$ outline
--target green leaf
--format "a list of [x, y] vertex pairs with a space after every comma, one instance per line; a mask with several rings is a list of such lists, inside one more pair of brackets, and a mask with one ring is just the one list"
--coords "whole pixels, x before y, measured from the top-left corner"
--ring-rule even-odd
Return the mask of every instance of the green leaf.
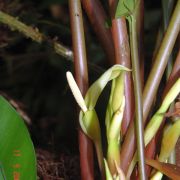
[[0, 178], [1, 180], [5, 180], [4, 170], [0, 162]]
[[34, 148], [29, 134], [27, 129], [22, 119], [6, 100], [1, 96], [0, 97], [0, 153], [1, 173], [1, 177], [3, 170], [5, 176], [7, 180], [15, 179], [15, 177], [24, 180], [22, 179], [35, 180], [36, 178], [36, 161]]
[[134, 9], [135, 9], [135, 5], [136, 1], [134, 0], [119, 0], [116, 11], [115, 16], [117, 18], [119, 18], [123, 16], [128, 16], [133, 13]]
[[[113, 79], [113, 81], [110, 96], [107, 108], [105, 121], [106, 125], [107, 135], [109, 140], [110, 135], [112, 137], [110, 134], [116, 134], [118, 135], [113, 136], [118, 138], [120, 133], [121, 123], [123, 115], [125, 102], [124, 95], [124, 72], [122, 71], [116, 79]], [[111, 129], [113, 130], [110, 130]]]
[[[178, 120], [172, 125], [169, 126], [171, 127], [166, 128], [166, 129], [163, 134], [163, 136], [161, 148], [160, 154], [158, 158], [159, 161], [162, 162], [166, 162], [166, 161], [169, 157], [171, 153], [175, 147], [176, 144], [180, 135], [180, 119]], [[152, 180], [155, 179], [157, 180], [162, 178], [163, 174], [159, 171], [154, 174], [156, 175], [153, 175]]]
[[176, 121], [164, 134], [162, 141], [161, 149], [160, 154], [158, 159], [162, 162], [165, 162], [168, 158], [175, 147], [176, 144], [180, 135], [180, 119]]
[[173, 102], [180, 92], [180, 77], [174, 84], [167, 94], [163, 101], [161, 106], [158, 110], [154, 115], [148, 124], [145, 130], [144, 134], [145, 138], [144, 136], [145, 145], [147, 145], [151, 140], [156, 133], [160, 126], [163, 119], [164, 115], [168, 109], [171, 103]]
[[86, 105], [89, 110], [95, 109], [94, 108], [100, 95], [107, 84], [110, 81], [118, 77], [122, 70], [123, 71], [130, 71], [129, 69], [121, 65], [114, 65], [109, 69], [97, 80], [93, 83], [87, 92], [85, 98]]
[[[150, 142], [157, 132], [161, 124], [165, 114], [171, 104], [179, 94], [180, 92], [180, 77], [174, 84], [167, 94], [163, 101], [161, 106], [158, 110], [153, 116], [146, 127], [144, 133], [144, 138], [145, 146], [147, 146], [149, 142]], [[137, 161], [137, 150], [133, 158], [133, 159], [130, 164], [128, 171], [128, 178], [131, 174], [133, 169]]]
[[108, 164], [105, 158], [104, 160], [106, 175], [106, 180], [126, 180], [124, 173], [121, 168], [117, 165], [117, 162], [116, 164], [115, 162], [116, 166], [118, 173], [117, 175], [113, 175], [112, 177], [110, 170], [108, 166]]
[[96, 141], [99, 141], [100, 137], [100, 127], [98, 117], [95, 110], [89, 110], [84, 113], [81, 110], [80, 115], [80, 123], [81, 127], [86, 134], [92, 139]]
[[106, 180], [113, 180], [113, 178], [109, 169], [106, 159], [104, 159], [105, 168], [106, 174]]
[[94, 108], [100, 95], [107, 84], [110, 81], [118, 77], [122, 71], [129, 71], [129, 69], [123, 66], [119, 65], [114, 65], [114, 66], [107, 70], [98, 80], [93, 83], [87, 92], [85, 98], [85, 102], [87, 109], [88, 110], [81, 110], [79, 116], [79, 120], [81, 127], [85, 134], [89, 136], [93, 141], [95, 145], [96, 151], [97, 153], [99, 166], [101, 170], [101, 172], [104, 172], [103, 153], [102, 149], [101, 136], [101, 131], [99, 123], [98, 117]]
[[123, 115], [125, 104], [125, 97], [124, 95], [120, 98], [122, 98], [122, 103], [119, 108], [113, 115], [111, 118], [111, 121], [109, 123], [105, 123], [110, 125], [106, 127], [107, 129], [108, 142], [113, 139], [115, 140], [116, 138], [116, 140], [119, 144], [120, 139], [120, 135], [121, 125], [123, 117]]

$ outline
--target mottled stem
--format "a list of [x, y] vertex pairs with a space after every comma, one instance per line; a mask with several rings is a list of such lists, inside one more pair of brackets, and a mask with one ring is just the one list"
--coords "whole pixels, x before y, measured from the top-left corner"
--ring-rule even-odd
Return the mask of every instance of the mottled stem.
[[51, 40], [48, 38], [43, 34], [39, 32], [38, 28], [34, 28], [23, 23], [16, 18], [5, 13], [1, 11], [0, 12], [0, 23], [2, 23], [9, 26], [11, 30], [16, 30], [23, 34], [28, 38], [30, 38], [36, 42], [40, 43], [44, 43], [45, 42], [51, 45], [54, 49], [56, 53], [60, 55], [69, 59], [73, 59], [73, 55], [72, 51], [61, 44], [52, 40]]

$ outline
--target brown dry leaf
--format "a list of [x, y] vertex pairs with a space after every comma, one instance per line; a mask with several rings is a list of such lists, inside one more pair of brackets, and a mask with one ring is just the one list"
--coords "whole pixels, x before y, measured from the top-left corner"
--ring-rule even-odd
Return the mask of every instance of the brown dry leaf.
[[152, 159], [146, 159], [146, 164], [150, 165], [151, 166], [161, 172], [165, 175], [174, 180], [180, 180], [180, 167], [177, 166], [172, 164], [160, 162], [156, 160]]
[[180, 101], [179, 101], [175, 103], [174, 111], [172, 112], [170, 112], [166, 113], [166, 117], [180, 117]]

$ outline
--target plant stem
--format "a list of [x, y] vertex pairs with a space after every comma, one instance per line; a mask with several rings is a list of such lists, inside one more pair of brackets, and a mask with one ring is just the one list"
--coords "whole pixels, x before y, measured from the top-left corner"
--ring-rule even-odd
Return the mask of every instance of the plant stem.
[[154, 64], [150, 73], [143, 92], [143, 119], [145, 123], [147, 118], [147, 117], [151, 108], [154, 98], [155, 97], [162, 77], [166, 66], [170, 55], [174, 45], [177, 37], [179, 33], [180, 27], [180, 0], [178, 0], [173, 14], [169, 25], [157, 55], [155, 59]]
[[141, 81], [142, 88], [143, 90], [144, 82], [144, 0], [140, 0], [140, 3], [139, 3], [136, 15], [137, 17], [136, 16], [137, 28], [137, 33], [138, 45], [139, 59], [140, 65]]
[[[59, 55], [64, 57], [68, 60], [73, 61], [73, 52], [68, 48], [61, 44], [61, 43], [53, 41], [53, 40], [47, 37], [43, 34], [36, 28], [32, 28], [31, 26], [28, 26], [17, 19], [1, 11], [0, 12], [0, 23], [2, 23], [8, 26], [12, 31], [16, 30], [23, 34], [27, 37], [32, 39], [33, 40], [38, 43], [46, 43], [50, 46], [53, 47], [54, 51]], [[105, 70], [99, 66], [96, 65], [90, 62], [88, 62], [89, 68], [90, 68], [98, 73], [100, 73], [102, 74]]]
[[[162, 2], [163, 18], [163, 35], [167, 29], [170, 19], [170, 17], [172, 13], [175, 1], [176, 0], [162, 0], [161, 4]], [[166, 69], [166, 78], [167, 80], [172, 70], [173, 65], [173, 61], [172, 52], [168, 60], [168, 63]]]
[[144, 141], [143, 120], [142, 96], [142, 93], [141, 82], [139, 66], [138, 47], [137, 38], [137, 34], [136, 19], [132, 16], [131, 15], [130, 26], [130, 39], [131, 49], [132, 63], [132, 67], [133, 71], [132, 71], [134, 79], [134, 86], [135, 104], [135, 120], [137, 139], [138, 161], [139, 159], [139, 172], [140, 178], [141, 180], [145, 180], [146, 178], [145, 168], [144, 151]]
[[[157, 56], [156, 57], [155, 63], [153, 67], [147, 82], [146, 85], [145, 89], [143, 92], [143, 118], [145, 124], [145, 122], [154, 98], [161, 79], [166, 65], [167, 65], [167, 61], [174, 45], [176, 39], [179, 32], [180, 24], [180, 0], [178, 0], [175, 10], [172, 17], [168, 28], [163, 40], [159, 51]], [[121, 151], [121, 155], [124, 159], [121, 160], [121, 166], [125, 173], [127, 172], [128, 165], [131, 161], [134, 153], [136, 145], [135, 144], [135, 135], [133, 122], [132, 122], [127, 132]], [[150, 89], [151, 93], [149, 90]]]
[[164, 97], [175, 82], [176, 81], [179, 76], [180, 78], [180, 47], [174, 64], [173, 67], [172, 71], [170, 75], [166, 86], [163, 93], [163, 97]]
[[[69, 0], [69, 4], [70, 16], [72, 35], [72, 39], [74, 55], [75, 76], [76, 81], [79, 88], [83, 96], [84, 96], [87, 90], [88, 86], [88, 73], [87, 66], [86, 51], [85, 44], [84, 31], [81, 6], [80, 0]], [[81, 175], [81, 179], [83, 180], [90, 179], [88, 180], [94, 179], [93, 158], [93, 148], [91, 140], [86, 136], [80, 128], [79, 129], [79, 143], [80, 159]]]
[[[162, 4], [163, 16], [163, 27], [161, 31], [161, 26], [159, 32], [159, 37], [161, 37], [162, 38], [157, 38], [157, 42], [155, 50], [156, 53], [159, 48], [160, 44], [160, 43], [163, 37], [163, 35], [166, 31], [170, 20], [170, 16], [171, 16], [173, 10], [174, 0], [162, 0]], [[154, 137], [145, 149], [145, 157], [150, 159], [154, 159], [154, 158], [156, 154], [156, 148], [157, 150], [156, 144], [158, 141], [160, 137], [161, 136], [158, 136]], [[168, 81], [168, 78], [172, 70], [173, 65], [172, 52], [168, 60], [168, 63], [166, 69], [166, 78]], [[150, 170], [153, 168], [150, 166], [146, 165], [146, 173], [148, 178], [150, 174]], [[161, 129], [163, 126], [162, 124]]]
[[[175, 62], [173, 68], [166, 85], [165, 90], [164, 88], [162, 99], [164, 98], [167, 93], [176, 81], [180, 76], [180, 49]], [[165, 118], [164, 118], [158, 131], [158, 132], [155, 137], [151, 141], [146, 148], [147, 155], [145, 156], [152, 159], [155, 155], [157, 148], [156, 143], [157, 145], [157, 141], [162, 135], [162, 133], [165, 121]], [[148, 172], [149, 175], [150, 172]], [[149, 169], [147, 170], [149, 171]]]
[[114, 48], [111, 34], [110, 29], [105, 27], [105, 23], [107, 19], [107, 16], [100, 1], [98, 0], [81, 0], [83, 7], [85, 10], [92, 26], [92, 27], [94, 30], [108, 58], [109, 62], [109, 64], [113, 65], [114, 63], [115, 56], [114, 52]]
[[120, 157], [119, 148], [119, 144], [116, 138], [115, 140], [114, 140], [110, 140], [108, 144], [107, 157], [108, 164], [110, 171], [112, 175], [117, 174], [117, 170], [115, 164], [116, 162], [118, 166], [120, 163]]
[[52, 45], [56, 53], [60, 55], [69, 59], [71, 59], [73, 58], [73, 54], [72, 51], [61, 44], [57, 42], [53, 42], [55, 41], [49, 39], [43, 35], [43, 34], [39, 32], [38, 28], [33, 28], [30, 26], [28, 26], [20, 21], [18, 19], [11, 16], [1, 11], [0, 12], [0, 23], [1, 23], [5, 24], [9, 26], [11, 30], [16, 30], [23, 34], [28, 38], [30, 38], [35, 41], [39, 43], [47, 42], [47, 43]]
[[[117, 0], [109, 0], [110, 9], [112, 18], [112, 28], [111, 28], [113, 39], [115, 50], [115, 62], [116, 64], [120, 64], [130, 69], [131, 69], [130, 55], [129, 40], [128, 34], [127, 32], [126, 21], [124, 17], [116, 19], [114, 16], [116, 9], [112, 4], [116, 4], [117, 2]], [[125, 101], [126, 102], [125, 106], [123, 119], [122, 124], [122, 129], [121, 127], [122, 133], [121, 131], [122, 136], [125, 135], [126, 132], [130, 122], [132, 121], [134, 113], [134, 100], [133, 87], [132, 76], [130, 72], [126, 72], [125, 75], [124, 85]]]

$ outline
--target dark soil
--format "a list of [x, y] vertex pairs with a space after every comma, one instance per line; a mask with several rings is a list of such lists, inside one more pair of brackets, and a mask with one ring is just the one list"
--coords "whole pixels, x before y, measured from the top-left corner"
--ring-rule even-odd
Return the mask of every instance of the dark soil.
[[80, 172], [79, 167], [79, 160], [78, 156], [74, 155], [60, 154], [58, 157], [57, 155], [55, 156], [54, 154], [42, 149], [36, 149], [37, 160], [38, 166], [38, 179], [45, 180], [76, 180], [80, 179], [79, 172]]

